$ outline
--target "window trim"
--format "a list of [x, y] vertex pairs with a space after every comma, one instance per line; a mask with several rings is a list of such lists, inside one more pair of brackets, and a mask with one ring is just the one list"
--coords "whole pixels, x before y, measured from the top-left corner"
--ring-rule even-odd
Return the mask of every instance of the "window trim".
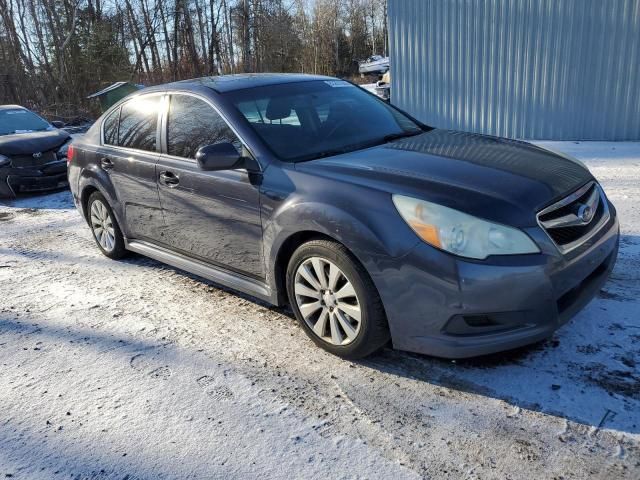
[[105, 138], [105, 125], [112, 115], [117, 114], [117, 122], [115, 130], [116, 130], [116, 142], [119, 136], [120, 118], [121, 108], [121, 104], [118, 104], [118, 106], [109, 112], [109, 114], [105, 116], [105, 118], [102, 123], [101, 128], [101, 145], [112, 147], [118, 147], [118, 145], [114, 145], [109, 143], [106, 143]]
[[[165, 92], [165, 100], [161, 111], [162, 119], [159, 131], [161, 134], [161, 148], [160, 157], [163, 158], [187, 162], [191, 164], [197, 164], [196, 160], [191, 158], [172, 155], [168, 154], [167, 138], [168, 136], [168, 116], [171, 97], [180, 95], [193, 97], [203, 101], [211, 107], [221, 118], [227, 126], [239, 140], [243, 146], [253, 158], [262, 172], [263, 168], [257, 160], [255, 155], [245, 140], [235, 127], [229, 121], [227, 117], [210, 99], [203, 95], [194, 92], [175, 90], [170, 90]], [[246, 170], [244, 167], [236, 170]]]
[[[116, 104], [109, 113], [102, 121], [100, 128], [101, 137], [100, 142], [101, 146], [115, 149], [120, 151], [127, 152], [158, 155], [161, 153], [160, 148], [161, 147], [160, 142], [161, 138], [160, 131], [161, 123], [160, 121], [163, 114], [163, 107], [165, 109], [164, 98], [167, 94], [163, 91], [161, 92], [153, 92], [136, 95], [130, 98], [128, 97]], [[156, 121], [156, 147], [155, 151], [126, 147], [105, 143], [104, 128], [107, 119], [111, 114], [117, 110], [119, 110], [118, 117], [118, 141], [119, 139], [120, 124], [122, 107], [133, 100], [145, 97], [151, 97], [153, 96], [160, 96], [160, 106], [158, 110]]]

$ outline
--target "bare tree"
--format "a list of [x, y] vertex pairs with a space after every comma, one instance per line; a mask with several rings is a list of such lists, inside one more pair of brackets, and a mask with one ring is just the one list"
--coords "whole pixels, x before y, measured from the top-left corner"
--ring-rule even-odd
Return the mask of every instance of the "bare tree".
[[373, 53], [387, 53], [386, 0], [0, 0], [0, 103], [17, 102], [61, 115], [63, 110], [69, 115], [95, 107], [86, 100], [87, 95], [115, 81], [126, 80], [150, 84], [208, 74], [221, 74], [242, 71], [292, 71], [347, 76], [357, 73], [357, 61]]

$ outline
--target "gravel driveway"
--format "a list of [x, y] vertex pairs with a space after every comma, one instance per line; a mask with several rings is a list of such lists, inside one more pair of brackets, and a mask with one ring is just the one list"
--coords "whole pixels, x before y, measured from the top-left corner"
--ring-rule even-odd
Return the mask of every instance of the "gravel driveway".
[[552, 147], [579, 155], [601, 181], [620, 212], [623, 235], [618, 265], [597, 299], [546, 342], [518, 351], [475, 360], [453, 362], [388, 350], [362, 362], [342, 361], [316, 348], [286, 311], [274, 309], [190, 275], [136, 255], [118, 263], [101, 256], [67, 192], [24, 198], [0, 207], [0, 478], [30, 479], [263, 478], [432, 478], [437, 479], [640, 478], [640, 144], [590, 144], [556, 143]]

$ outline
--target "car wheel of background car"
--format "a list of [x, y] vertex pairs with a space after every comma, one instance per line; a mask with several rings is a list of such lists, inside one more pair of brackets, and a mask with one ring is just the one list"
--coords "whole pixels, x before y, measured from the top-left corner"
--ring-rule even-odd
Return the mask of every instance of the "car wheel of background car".
[[127, 253], [124, 242], [124, 238], [110, 206], [102, 194], [98, 192], [94, 192], [90, 197], [88, 201], [88, 217], [92, 232], [98, 246], [104, 255], [113, 259], [119, 259], [125, 256]]
[[315, 343], [331, 353], [344, 358], [362, 358], [376, 351], [389, 341], [388, 327], [382, 304], [376, 289], [367, 272], [344, 246], [334, 242], [323, 240], [314, 240], [303, 245], [296, 250], [290, 260], [287, 272], [287, 290], [290, 302], [295, 314], [305, 331]]

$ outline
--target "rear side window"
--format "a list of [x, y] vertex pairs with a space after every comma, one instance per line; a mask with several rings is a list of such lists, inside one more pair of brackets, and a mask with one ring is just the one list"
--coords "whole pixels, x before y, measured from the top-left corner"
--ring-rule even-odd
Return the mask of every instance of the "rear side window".
[[120, 108], [117, 108], [106, 118], [103, 124], [103, 133], [104, 143], [110, 145], [117, 145], [118, 127]]
[[118, 145], [123, 147], [132, 148], [149, 151], [156, 151], [156, 142], [157, 122], [161, 96], [157, 95], [152, 96], [147, 96], [137, 97], [124, 104], [121, 109], [118, 137]]
[[198, 149], [204, 146], [224, 142], [231, 142], [240, 150], [241, 143], [222, 117], [206, 102], [193, 96], [183, 95], [172, 95], [170, 103], [167, 124], [167, 153], [173, 156], [194, 159]]

